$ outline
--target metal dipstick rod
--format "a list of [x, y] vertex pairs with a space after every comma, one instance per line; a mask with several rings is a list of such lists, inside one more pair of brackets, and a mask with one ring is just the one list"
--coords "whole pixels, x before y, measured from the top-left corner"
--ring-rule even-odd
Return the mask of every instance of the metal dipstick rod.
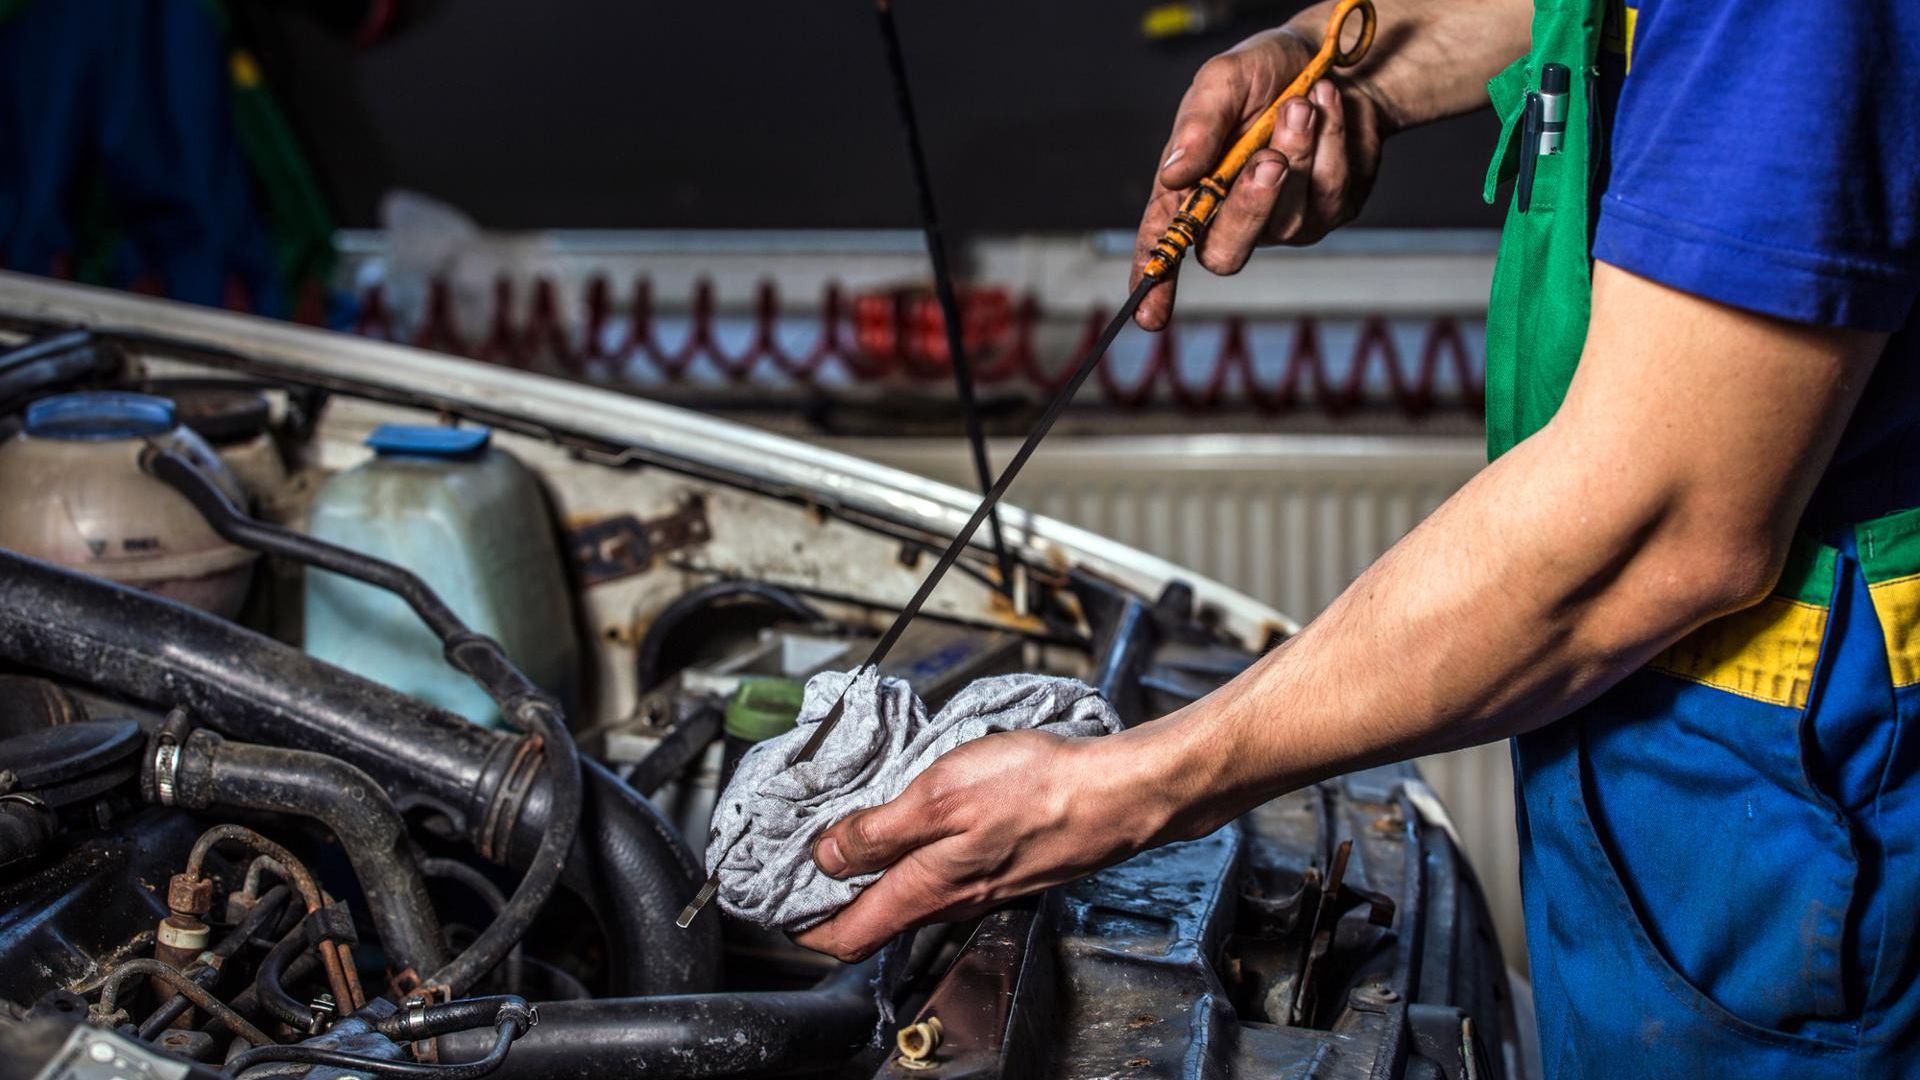
[[[1215, 170], [1183, 204], [1144, 267], [1141, 278], [1058, 393], [1054, 397], [967, 522], [959, 530], [922, 583], [856, 671], [820, 723], [789, 762], [789, 767], [812, 760], [843, 716], [845, 693], [862, 674], [879, 665], [957, 560], [1129, 320], [1151, 290], [1169, 276], [1213, 216], [1249, 157], [1270, 140], [1280, 106], [1291, 98], [1303, 95], [1331, 65], [1348, 66], [1359, 61], [1371, 46], [1376, 18], [1371, 0], [1344, 0], [1334, 8], [1322, 47], [1314, 59], [1232, 147]], [[712, 875], [675, 920], [683, 929], [714, 896], [720, 882]], [[1355, 47], [1340, 51], [1338, 41], [1347, 18], [1358, 8], [1363, 20]]]
[[[903, 50], [889, 0], [876, 0], [876, 18], [885, 49], [918, 201], [919, 215], [929, 258], [936, 297], [942, 314], [947, 345], [978, 485], [983, 495], [990, 489], [992, 477], [970, 361], [965, 348], [961, 312], [906, 69]], [[1001, 577], [1000, 588], [1010, 596], [1014, 588], [1014, 567], [996, 509], [988, 517], [991, 538]]]

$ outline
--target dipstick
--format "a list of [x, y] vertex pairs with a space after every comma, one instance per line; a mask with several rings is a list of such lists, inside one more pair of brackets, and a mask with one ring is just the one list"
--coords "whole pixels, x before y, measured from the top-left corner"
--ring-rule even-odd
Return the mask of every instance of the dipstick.
[[[1219, 165], [1188, 198], [1153, 251], [1138, 283], [1048, 406], [967, 521], [957, 533], [913, 595], [848, 682], [827, 713], [788, 765], [810, 761], [843, 717], [845, 693], [861, 675], [880, 664], [986, 520], [1147, 295], [1168, 276], [1210, 220], [1249, 157], [1270, 140], [1280, 106], [1289, 99], [1303, 95], [1330, 66], [1349, 66], [1365, 56], [1374, 37], [1375, 15], [1372, 0], [1342, 0], [1333, 11], [1321, 50], [1287, 89], [1236, 142]], [[710, 876], [675, 921], [684, 929], [719, 890], [718, 875]], [[1346, 20], [1357, 7], [1363, 16], [1359, 37], [1353, 49], [1341, 51], [1338, 44]]]

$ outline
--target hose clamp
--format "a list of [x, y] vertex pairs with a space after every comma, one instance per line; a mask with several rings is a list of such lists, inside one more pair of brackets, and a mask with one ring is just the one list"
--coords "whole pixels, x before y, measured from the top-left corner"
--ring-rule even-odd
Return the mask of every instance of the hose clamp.
[[428, 1000], [425, 996], [411, 998], [405, 1003], [406, 1011], [404, 1021], [404, 1029], [410, 1041], [418, 1042], [433, 1037], [427, 1027], [426, 1012]]
[[171, 740], [161, 740], [156, 748], [153, 761], [155, 791], [162, 806], [174, 806], [176, 799], [176, 777], [180, 756], [180, 746]]

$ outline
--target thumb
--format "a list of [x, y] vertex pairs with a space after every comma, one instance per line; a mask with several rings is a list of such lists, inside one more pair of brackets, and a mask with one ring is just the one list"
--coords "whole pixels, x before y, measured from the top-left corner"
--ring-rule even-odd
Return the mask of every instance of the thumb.
[[828, 829], [815, 844], [813, 854], [817, 866], [830, 877], [841, 878], [881, 871], [912, 851], [947, 836], [949, 831], [938, 825], [917, 781], [892, 802], [852, 813]]

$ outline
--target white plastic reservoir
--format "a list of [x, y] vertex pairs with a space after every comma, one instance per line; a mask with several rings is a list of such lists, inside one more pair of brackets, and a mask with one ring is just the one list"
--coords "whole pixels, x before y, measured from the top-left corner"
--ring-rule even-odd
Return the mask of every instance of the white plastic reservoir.
[[[565, 574], [542, 493], [532, 473], [508, 453], [492, 447], [487, 429], [387, 425], [366, 440], [376, 456], [329, 479], [315, 496], [309, 527], [314, 536], [397, 564], [421, 576], [470, 628], [499, 640], [514, 663], [540, 686], [570, 705], [579, 660]], [[492, 728], [502, 724], [497, 707], [470, 679], [447, 664], [439, 642], [402, 599], [377, 588], [327, 572], [308, 569], [305, 587], [305, 647], [314, 656]]]

